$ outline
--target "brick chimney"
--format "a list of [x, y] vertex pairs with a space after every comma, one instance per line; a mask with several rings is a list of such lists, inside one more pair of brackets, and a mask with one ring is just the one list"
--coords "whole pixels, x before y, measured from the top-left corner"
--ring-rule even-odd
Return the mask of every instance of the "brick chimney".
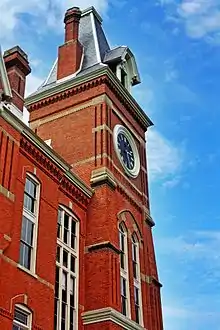
[[12, 91], [13, 99], [12, 97], [12, 102], [19, 110], [23, 112], [24, 100], [25, 87], [26, 81], [26, 77], [31, 71], [29, 64], [27, 55], [24, 52], [19, 46], [16, 46], [4, 52], [4, 60], [10, 84]]
[[64, 45], [60, 46], [58, 52], [58, 69], [57, 78], [58, 80], [75, 73], [80, 67], [83, 52], [83, 48], [78, 39], [79, 33], [79, 24], [81, 15], [81, 11], [77, 6], [72, 8], [68, 9], [65, 15], [64, 21], [65, 25], [65, 41]]

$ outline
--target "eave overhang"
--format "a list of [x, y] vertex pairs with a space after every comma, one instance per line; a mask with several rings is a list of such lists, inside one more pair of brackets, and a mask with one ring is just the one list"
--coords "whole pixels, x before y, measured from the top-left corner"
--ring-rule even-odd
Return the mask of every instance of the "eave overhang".
[[64, 92], [70, 89], [81, 85], [81, 84], [90, 82], [92, 80], [105, 76], [107, 77], [109, 81], [115, 88], [120, 95], [134, 110], [136, 115], [144, 128], [147, 130], [148, 127], [153, 125], [153, 123], [136, 101], [124, 86], [120, 82], [111, 70], [106, 66], [104, 66], [99, 69], [79, 77], [75, 77], [61, 83], [58, 83], [43, 91], [33, 95], [31, 95], [25, 99], [25, 106], [30, 109], [32, 105], [42, 101], [47, 98], [54, 96], [56, 94]]
[[36, 147], [50, 160], [58, 166], [63, 172], [66, 178], [79, 189], [83, 192], [86, 197], [91, 198], [93, 195], [93, 189], [86, 185], [76, 174], [71, 171], [71, 166], [63, 159], [52, 149], [23, 122], [17, 117], [2, 103], [0, 105], [0, 116], [14, 128], [19, 132]]

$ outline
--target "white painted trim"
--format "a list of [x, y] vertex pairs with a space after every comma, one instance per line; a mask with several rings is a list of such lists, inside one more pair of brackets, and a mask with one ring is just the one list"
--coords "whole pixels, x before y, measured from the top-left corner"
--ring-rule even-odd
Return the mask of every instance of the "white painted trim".
[[30, 270], [26, 268], [18, 263], [17, 265], [17, 269], [18, 268], [27, 273], [31, 276], [37, 279], [38, 279], [38, 277], [36, 273], [34, 273]]
[[[138, 275], [137, 273], [138, 277], [136, 280], [134, 277], [134, 288], [135, 290], [135, 286], [139, 291], [139, 305], [140, 311], [139, 315], [140, 319], [140, 325], [142, 326], [144, 325], [143, 318], [143, 312], [142, 295], [141, 277], [140, 266], [140, 244], [136, 235], [133, 234], [132, 241], [132, 250], [134, 245], [135, 246], [137, 247], [136, 253], [137, 251], [137, 261], [136, 259], [138, 270], [137, 268]], [[132, 263], [134, 259], [132, 254]]]
[[[124, 245], [125, 243], [125, 248], [124, 252], [125, 256], [125, 268], [124, 270], [121, 266], [120, 269], [120, 285], [121, 283], [121, 276], [126, 282], [127, 303], [127, 313], [126, 317], [131, 318], [131, 311], [130, 294], [129, 275], [129, 271], [128, 252], [128, 234], [127, 229], [122, 221], [119, 224], [119, 245], [120, 247], [121, 248], [120, 244], [121, 235], [123, 235], [125, 240]], [[121, 231], [120, 226], [121, 224], [123, 231]], [[121, 294], [121, 289], [120, 292]]]
[[0, 75], [2, 82], [3, 91], [5, 95], [6, 96], [10, 99], [12, 99], [12, 93], [8, 77], [7, 72], [4, 61], [2, 54], [1, 47], [0, 45]]
[[54, 69], [57, 64], [58, 60], [58, 59], [57, 57], [47, 77], [45, 81], [42, 85], [43, 86], [47, 85], [49, 79]]
[[100, 63], [101, 61], [100, 51], [98, 42], [97, 33], [95, 25], [95, 21], [94, 14], [95, 13], [91, 12], [90, 15], [92, 27], [93, 34], [95, 46], [96, 54], [97, 58], [97, 62]]
[[14, 312], [15, 314], [15, 309], [19, 310], [25, 314], [26, 314], [28, 319], [27, 318], [28, 323], [26, 326], [25, 324], [15, 320], [14, 318], [13, 323], [13, 324], [18, 326], [22, 328], [23, 329], [28, 330], [32, 329], [32, 313], [30, 309], [25, 306], [21, 304], [15, 304], [14, 308]]
[[96, 79], [102, 75], [106, 74], [111, 81], [124, 98], [133, 108], [141, 121], [146, 127], [146, 129], [154, 124], [152, 122], [143, 110], [132, 96], [122, 85], [118, 80], [116, 76], [107, 65], [101, 67], [94, 72], [90, 72], [82, 76], [78, 76], [72, 79], [68, 79], [68, 80], [61, 84], [55, 84], [49, 88], [29, 96], [25, 99], [25, 103], [26, 107], [30, 106], [30, 105], [43, 99], [44, 98], [49, 97], [57, 93], [61, 93], [68, 89], [83, 83], [87, 82], [91, 79]]
[[49, 139], [44, 141], [48, 146], [52, 148], [52, 139]]
[[[36, 272], [36, 261], [37, 255], [38, 227], [39, 214], [40, 196], [40, 190], [41, 186], [38, 180], [29, 172], [26, 173], [25, 183], [26, 185], [26, 180], [29, 179], [35, 183], [36, 187], [36, 195], [35, 200], [36, 198], [35, 206], [36, 208], [34, 214], [33, 214], [26, 209], [24, 207], [24, 198], [23, 201], [23, 211], [22, 215], [24, 216], [33, 223], [34, 227], [33, 228], [33, 238], [31, 256], [30, 269], [27, 269], [31, 274], [35, 274]], [[20, 265], [21, 267], [26, 269], [23, 265]], [[24, 191], [24, 196], [25, 194], [25, 190]], [[23, 222], [23, 218], [22, 216], [22, 220]], [[25, 185], [24, 188], [25, 189]]]
[[116, 75], [120, 82], [121, 82], [121, 64], [118, 64], [116, 67]]
[[[61, 318], [60, 311], [61, 313], [60, 307], [61, 309], [60, 301], [62, 304], [62, 273], [64, 269], [67, 275], [67, 289], [70, 289], [70, 281], [71, 275], [75, 280], [75, 286], [74, 290], [75, 294], [75, 299], [74, 303], [75, 307], [74, 320], [74, 329], [78, 330], [78, 316], [79, 310], [78, 306], [79, 296], [79, 219], [75, 216], [73, 212], [63, 205], [59, 205], [59, 209], [62, 213], [61, 222], [61, 238], [57, 238], [57, 244], [60, 248], [60, 259], [59, 263], [56, 259], [56, 265], [59, 269], [60, 274], [59, 296], [58, 305], [59, 303], [58, 312], [58, 329], [60, 322]], [[64, 233], [63, 231], [64, 227], [64, 215], [65, 213], [70, 216], [69, 225], [68, 223], [69, 235], [68, 242], [66, 243], [62, 240]], [[76, 224], [76, 247], [74, 250], [71, 246], [71, 231], [70, 227], [72, 224], [72, 218]], [[67, 313], [66, 326], [68, 330], [70, 326], [70, 299], [69, 295], [70, 291], [67, 291], [67, 309], [68, 311]], [[68, 267], [66, 268], [63, 264], [63, 250], [66, 250], [68, 253]], [[71, 254], [75, 259], [75, 272], [71, 271]]]
[[14, 104], [11, 103], [6, 105], [9, 110], [18, 118], [23, 121], [23, 112], [14, 105]]
[[99, 309], [86, 312], [82, 313], [83, 325], [93, 324], [96, 323], [103, 322], [107, 322], [109, 321], [114, 323], [122, 327], [123, 329], [128, 330], [145, 330], [147, 329], [139, 325], [135, 322], [126, 317], [114, 309], [110, 307], [106, 307], [106, 308]]
[[91, 13], [93, 13], [96, 17], [100, 23], [102, 23], [102, 19], [98, 12], [96, 10], [93, 6], [90, 7], [82, 11], [81, 16], [82, 17], [87, 15]]

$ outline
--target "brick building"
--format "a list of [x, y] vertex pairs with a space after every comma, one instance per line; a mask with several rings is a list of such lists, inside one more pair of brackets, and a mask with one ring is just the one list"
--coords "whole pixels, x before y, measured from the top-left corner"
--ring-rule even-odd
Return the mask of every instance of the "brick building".
[[65, 15], [65, 42], [58, 50], [58, 56], [45, 82], [24, 103], [30, 114], [30, 128], [22, 120], [23, 115], [25, 80], [30, 71], [27, 55], [17, 46], [0, 56], [0, 253], [0, 330], [7, 330], [65, 330], [134, 329], [163, 330], [160, 294], [160, 284], [157, 273], [152, 234], [153, 221], [150, 215], [148, 191], [145, 134], [152, 123], [131, 95], [132, 86], [141, 82], [134, 55], [129, 48], [123, 46], [111, 49], [103, 32], [101, 18], [93, 7], [83, 11], [75, 7], [68, 10]]

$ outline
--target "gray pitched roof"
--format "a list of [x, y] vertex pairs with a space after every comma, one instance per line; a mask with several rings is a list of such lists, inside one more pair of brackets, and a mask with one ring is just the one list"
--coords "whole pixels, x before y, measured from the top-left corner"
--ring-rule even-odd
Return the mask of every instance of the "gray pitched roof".
[[118, 47], [117, 47], [113, 49], [111, 49], [105, 53], [104, 60], [105, 63], [107, 63], [115, 61], [121, 60], [126, 52], [127, 48], [126, 46], [120, 46]]
[[[79, 27], [79, 40], [83, 47], [84, 53], [83, 62], [80, 71], [76, 73], [76, 76], [83, 76], [83, 75], [96, 70], [101, 66], [110, 64], [110, 62], [119, 61], [123, 58], [124, 54], [128, 48], [124, 46], [122, 46], [112, 49], [111, 50], [107, 40], [102, 27], [102, 20], [97, 12], [94, 7], [90, 7], [82, 12]], [[33, 95], [39, 93], [52, 87], [57, 83], [60, 83], [57, 80], [57, 58], [47, 78], [44, 82]]]

